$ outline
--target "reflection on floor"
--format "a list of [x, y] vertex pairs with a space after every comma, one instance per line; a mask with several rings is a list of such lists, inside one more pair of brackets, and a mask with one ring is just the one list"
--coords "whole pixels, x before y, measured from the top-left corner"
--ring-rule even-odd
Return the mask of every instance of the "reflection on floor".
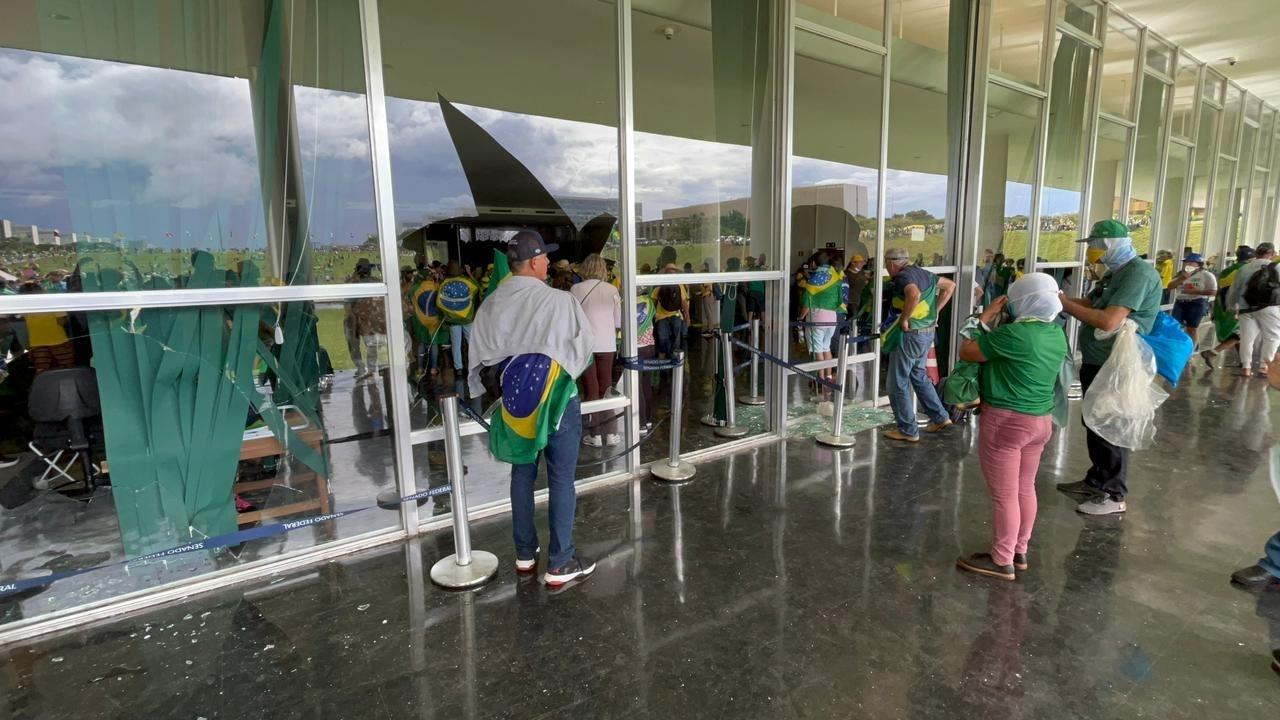
[[1086, 462], [1078, 423], [1058, 435], [1045, 453], [1040, 480], [1041, 512], [1027, 571], [1015, 584], [969, 577], [954, 570], [954, 558], [984, 545], [990, 509], [974, 450], [974, 428], [961, 426], [912, 446], [892, 445], [868, 432], [852, 450], [837, 454], [799, 438], [703, 464], [694, 482], [677, 488], [646, 481], [619, 484], [580, 498], [578, 544], [601, 561], [595, 578], [555, 593], [513, 572], [508, 519], [497, 516], [474, 526], [474, 546], [496, 552], [503, 564], [497, 580], [475, 593], [440, 592], [423, 579], [428, 567], [453, 548], [447, 532], [69, 634], [9, 649], [0, 671], [0, 716], [50, 719], [162, 717], [251, 718], [534, 718], [853, 717], [890, 718], [1177, 718], [1276, 717], [1280, 710], [1280, 681], [1269, 668], [1268, 630], [1280, 629], [1274, 594], [1250, 595], [1227, 586], [1229, 572], [1254, 560], [1279, 517], [1265, 464], [1273, 420], [1266, 388], [1219, 375], [1186, 382], [1161, 410], [1158, 447], [1135, 458], [1128, 516], [1083, 518], [1052, 485], [1081, 477]]

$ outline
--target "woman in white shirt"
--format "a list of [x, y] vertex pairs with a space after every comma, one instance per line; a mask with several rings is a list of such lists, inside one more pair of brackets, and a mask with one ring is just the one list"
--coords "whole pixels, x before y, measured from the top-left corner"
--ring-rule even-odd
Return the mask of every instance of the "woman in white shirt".
[[[581, 376], [583, 399], [589, 401], [603, 398], [612, 383], [613, 362], [616, 354], [616, 332], [621, 326], [621, 301], [617, 289], [607, 281], [608, 269], [600, 254], [591, 254], [580, 264], [580, 274], [583, 280], [572, 287], [570, 292], [581, 304], [591, 329], [594, 340], [594, 361]], [[594, 447], [619, 444], [620, 436], [613, 431], [615, 423], [608, 421], [613, 411], [607, 411], [589, 416], [583, 434], [583, 444]]]

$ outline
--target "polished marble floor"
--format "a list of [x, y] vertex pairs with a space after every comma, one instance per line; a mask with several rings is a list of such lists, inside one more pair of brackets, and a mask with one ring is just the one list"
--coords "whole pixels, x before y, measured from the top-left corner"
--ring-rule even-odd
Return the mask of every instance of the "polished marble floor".
[[475, 593], [445, 593], [423, 579], [428, 567], [453, 548], [450, 535], [440, 534], [185, 601], [180, 604], [0, 650], [0, 718], [830, 718], [1263, 718], [1280, 716], [1280, 679], [1268, 667], [1271, 642], [1280, 641], [1280, 604], [1275, 593], [1247, 594], [1227, 585], [1229, 571], [1256, 559], [1262, 542], [1280, 526], [1280, 509], [1267, 472], [1273, 412], [1265, 385], [1218, 373], [1189, 379], [1161, 410], [1158, 446], [1134, 457], [1130, 511], [1125, 517], [1082, 518], [1052, 485], [1080, 477], [1086, 465], [1081, 427], [1069, 427], [1046, 449], [1040, 479], [1041, 511], [1028, 571], [1015, 584], [969, 577], [954, 570], [955, 556], [983, 548], [990, 508], [974, 451], [975, 429], [963, 426], [914, 446], [891, 445], [867, 432], [850, 452], [834, 453], [802, 438], [769, 445], [703, 464], [694, 482], [676, 488], [647, 481], [620, 483], [580, 498], [578, 547], [601, 561], [593, 579], [555, 592], [514, 574], [507, 518], [491, 518], [474, 525], [474, 545], [497, 553], [503, 564], [497, 580]]

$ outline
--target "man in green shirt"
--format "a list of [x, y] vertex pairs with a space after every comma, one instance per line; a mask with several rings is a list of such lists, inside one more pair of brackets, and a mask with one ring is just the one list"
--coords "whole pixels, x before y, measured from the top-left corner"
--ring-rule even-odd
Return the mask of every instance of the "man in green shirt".
[[[1080, 321], [1078, 344], [1082, 357], [1080, 380], [1086, 392], [1113, 349], [1114, 337], [1099, 339], [1095, 331], [1109, 333], [1119, 329], [1126, 320], [1133, 320], [1141, 333], [1149, 333], [1159, 312], [1162, 290], [1161, 278], [1155, 268], [1138, 257], [1126, 226], [1116, 220], [1105, 220], [1094, 224], [1089, 237], [1080, 240], [1088, 243], [1089, 263], [1102, 262], [1109, 270], [1086, 298], [1063, 298], [1063, 311]], [[1093, 516], [1126, 512], [1126, 475], [1129, 450], [1113, 445], [1086, 427], [1088, 450], [1092, 465], [1083, 481], [1058, 485], [1060, 491], [1085, 498], [1077, 510]]]

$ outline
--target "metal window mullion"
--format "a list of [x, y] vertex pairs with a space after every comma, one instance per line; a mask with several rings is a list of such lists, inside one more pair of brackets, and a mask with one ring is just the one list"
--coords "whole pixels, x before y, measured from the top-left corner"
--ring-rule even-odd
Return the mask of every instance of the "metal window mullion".
[[[772, 179], [769, 225], [774, 241], [769, 248], [776, 253], [779, 269], [770, 285], [778, 302], [769, 302], [771, 324], [768, 331], [773, 342], [765, 343], [779, 353], [788, 346], [789, 295], [782, 279], [790, 256], [792, 156], [793, 140], [795, 16], [795, 3], [789, 0], [774, 0], [773, 8], [772, 47], [770, 72], [774, 80], [771, 106], [773, 122], [771, 175]], [[769, 415], [768, 427], [779, 436], [787, 435], [787, 373], [783, 367], [771, 363], [766, 376], [766, 405]]]
[[1043, 100], [1048, 98], [1048, 93], [1042, 88], [1038, 88], [1022, 82], [997, 75], [991, 75], [988, 73], [987, 81], [991, 83], [996, 84], [1021, 94], [1029, 95]]
[[[1193, 141], [1189, 143], [1190, 151], [1187, 157], [1187, 177], [1184, 182], [1183, 193], [1183, 207], [1178, 223], [1178, 244], [1174, 247], [1185, 247], [1189, 239], [1190, 227], [1192, 227], [1192, 203], [1196, 185], [1196, 143], [1199, 139], [1199, 120], [1201, 120], [1201, 102], [1204, 91], [1204, 65], [1199, 65], [1196, 69], [1196, 87], [1192, 92], [1192, 109], [1188, 110], [1192, 117], [1192, 128], [1189, 133]], [[1201, 233], [1201, 251], [1207, 255], [1204, 237]], [[1178, 86], [1174, 85], [1174, 96], [1178, 95]], [[1178, 59], [1184, 58], [1179, 52]]]
[[1206, 199], [1202, 235], [1202, 244], [1207, 251], [1212, 247], [1220, 247], [1220, 257], [1225, 261], [1225, 250], [1211, 234], [1213, 215], [1214, 196], [1216, 189], [1218, 170], [1221, 160], [1219, 152], [1219, 147], [1223, 131], [1224, 110], [1219, 109], [1215, 111], [1217, 120], [1213, 137], [1209, 151], [1213, 154], [1210, 162], [1208, 182], [1206, 189]]
[[1101, 110], [1099, 110], [1099, 116], [1103, 119], [1107, 120], [1117, 125], [1122, 126], [1128, 129], [1136, 129], [1136, 122], [1132, 120], [1111, 114]]
[[[976, 276], [982, 186], [985, 161], [985, 140], [987, 100], [991, 76], [989, 69], [990, 37], [990, 9], [987, 3], [971, 2], [965, 53], [968, 69], [961, 102], [965, 108], [963, 115], [967, 125], [960, 157], [959, 174], [955, 196], [959, 213], [953, 225], [956, 229], [955, 250], [958, 288], [971, 288]], [[974, 308], [973, 292], [959, 292], [953, 300], [969, 310], [964, 315], [971, 314]], [[950, 348], [959, 348], [961, 322], [953, 322], [950, 331]], [[961, 315], [953, 310], [953, 319]]]
[[795, 18], [795, 29], [802, 30], [834, 41], [879, 55], [887, 55], [888, 51], [886, 47], [812, 21], [801, 18]]
[[230, 305], [291, 302], [304, 300], [323, 301], [327, 300], [338, 301], [358, 297], [385, 297], [388, 291], [385, 282], [372, 283], [348, 283], [324, 286], [293, 286], [162, 290], [24, 294], [0, 297], [0, 310], [6, 314], [54, 311], [78, 312], [158, 307]]
[[[1101, 46], [1094, 54], [1091, 71], [1093, 84], [1086, 116], [1090, 118], [1086, 142], [1086, 159], [1082, 187], [1082, 195], [1078, 227], [1081, 231], [1087, 231], [1092, 210], [1093, 194], [1093, 186], [1096, 181], [1095, 167], [1098, 148], [1098, 133], [1100, 129], [1101, 115], [1102, 74], [1104, 67], [1104, 51]], [[1103, 33], [1104, 45], [1109, 9], [1109, 5], [1099, 5], [1098, 23]], [[1072, 295], [1077, 296], [1081, 295], [1083, 273], [1073, 273], [1072, 286]], [[1083, 266], [1086, 258], [1087, 243], [1076, 243], [1076, 263]], [[1069, 330], [1068, 337], [1074, 349], [1075, 332]], [[1070, 322], [1073, 326], [1076, 322], [1073, 317]]]
[[[1164, 209], [1165, 184], [1167, 180], [1167, 167], [1172, 131], [1173, 110], [1176, 93], [1176, 83], [1162, 81], [1164, 97], [1161, 108], [1160, 125], [1160, 133], [1157, 139], [1157, 147], [1156, 182], [1154, 195], [1153, 210], [1151, 214], [1151, 239], [1149, 245], [1149, 256], [1154, 258], [1164, 239], [1161, 225], [1161, 215]], [[1179, 56], [1175, 53], [1172, 60], [1175, 78]], [[1181, 253], [1175, 253], [1179, 258]]]
[[[892, 35], [893, 0], [885, 0], [883, 8], [883, 27], [885, 40], [888, 51], [882, 60], [881, 75], [881, 102], [877, 182], [875, 262], [883, 264], [886, 225], [885, 216], [887, 209], [887, 185], [892, 59], [893, 51]], [[884, 274], [880, 267], [873, 267], [872, 328], [878, 327], [883, 310], [882, 303]], [[872, 362], [871, 384], [872, 390], [870, 397], [873, 404], [880, 398], [880, 372], [883, 361], [879, 338], [873, 341], [872, 351], [874, 355]]]
[[780, 271], [738, 271], [736, 272], [702, 273], [675, 273], [656, 275], [641, 275], [636, 277], [636, 286], [647, 287], [655, 287], [664, 285], [685, 284], [699, 284], [711, 282], [740, 282], [766, 280], [764, 281], [784, 279], [787, 273]]
[[[1262, 133], [1260, 124], [1256, 129], [1249, 155], [1250, 163], [1246, 171], [1248, 175], [1247, 181], [1242, 199], [1242, 209], [1241, 214], [1239, 236], [1243, 242], [1248, 243], [1251, 239], [1248, 234], [1249, 230], [1249, 216], [1253, 202], [1252, 196], [1254, 181], [1257, 174], [1256, 169], [1257, 151]], [[1241, 150], [1242, 159], [1245, 153], [1242, 145]], [[1247, 107], [1248, 94], [1244, 99]], [[1239, 161], [1236, 168], [1239, 169]]]
[[1040, 58], [1039, 83], [1045, 94], [1044, 98], [1040, 103], [1035, 153], [1035, 165], [1032, 178], [1032, 190], [1026, 256], [1025, 261], [1027, 267], [1033, 270], [1038, 256], [1038, 247], [1040, 232], [1048, 148], [1048, 134], [1052, 93], [1052, 66], [1051, 57], [1054, 53], [1056, 6], [1061, 0], [1047, 0], [1045, 5], [1047, 11], [1042, 38], [1043, 51]]
[[1141, 119], [1141, 103], [1147, 39], [1147, 32], [1145, 28], [1139, 30], [1138, 55], [1135, 67], [1131, 92], [1131, 105], [1135, 119], [1133, 128], [1129, 134], [1121, 207], [1125, 224], [1128, 225], [1129, 213], [1132, 200], [1133, 180], [1136, 158], [1137, 142], [1139, 131], [1138, 123]]
[[[388, 123], [386, 109], [377, 0], [360, 0], [361, 27], [364, 56], [368, 118], [374, 182], [375, 208], [379, 231], [380, 249], [384, 278], [390, 284], [398, 275], [398, 251], [395, 224]], [[405, 350], [407, 346], [399, 292], [387, 293], [386, 301], [390, 395], [392, 410], [392, 437], [396, 460], [397, 484], [402, 497], [416, 492], [416, 472], [410, 435], [411, 427], [408, 391], [409, 387]], [[411, 536], [418, 534], [418, 504], [414, 502], [400, 503], [400, 516], [405, 532]]]
[[[1096, 50], [1101, 50], [1102, 44], [1098, 38], [1089, 35], [1076, 27], [1065, 22], [1058, 22], [1054, 21], [1054, 29], [1058, 32], [1068, 35], [1082, 43]], [[1050, 15], [1051, 20], [1056, 16]]]
[[[618, 109], [618, 196], [619, 202], [618, 225], [620, 231], [622, 275], [622, 300], [621, 313], [623, 318], [622, 343], [624, 356], [634, 357], [638, 354], [636, 316], [637, 268], [636, 264], [637, 248], [636, 228], [639, 218], [635, 217], [634, 128], [633, 60], [631, 23], [632, 15], [631, 0], [618, 0], [615, 29], [617, 54], [616, 59]], [[639, 398], [641, 377], [638, 371], [628, 368], [624, 373], [624, 392], [631, 402], [626, 417], [625, 430], [629, 445], [636, 445], [640, 438]], [[637, 446], [625, 455], [626, 471], [634, 472], [641, 466], [640, 450]]]

